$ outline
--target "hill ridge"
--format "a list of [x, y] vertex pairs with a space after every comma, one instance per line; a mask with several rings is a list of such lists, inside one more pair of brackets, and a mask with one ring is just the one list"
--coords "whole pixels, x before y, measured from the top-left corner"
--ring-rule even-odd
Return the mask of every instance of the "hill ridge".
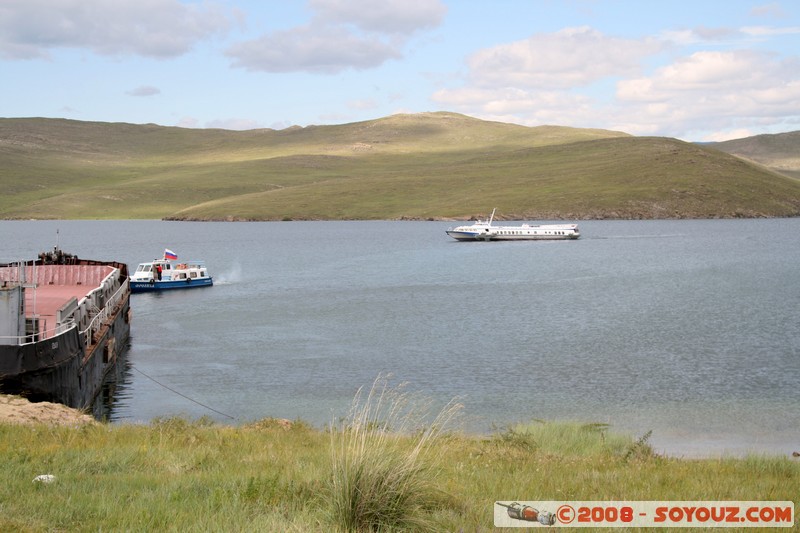
[[745, 138], [707, 144], [709, 146], [730, 154], [758, 163], [772, 170], [800, 180], [800, 130], [777, 134], [763, 134]]
[[[800, 182], [791, 176], [722, 150], [734, 145], [698, 145], [662, 137], [635, 137], [622, 132], [548, 125], [532, 127], [482, 120], [449, 111], [396, 115], [346, 124], [238, 131], [41, 118], [19, 119], [0, 118], [0, 184], [6, 192], [0, 200], [0, 218], [153, 218], [193, 220], [466, 219], [496, 206], [501, 216], [531, 219], [772, 217], [800, 215]], [[781, 140], [788, 154], [798, 140], [791, 136]]]

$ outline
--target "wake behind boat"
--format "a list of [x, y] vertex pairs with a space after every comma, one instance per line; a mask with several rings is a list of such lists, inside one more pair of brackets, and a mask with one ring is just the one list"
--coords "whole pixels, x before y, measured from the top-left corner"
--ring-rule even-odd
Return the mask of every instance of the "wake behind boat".
[[159, 291], [174, 289], [182, 289], [213, 286], [213, 278], [209, 275], [204, 261], [195, 261], [177, 262], [178, 256], [168, 248], [164, 253], [163, 259], [156, 259], [150, 262], [140, 263], [130, 279], [131, 292], [135, 293]]
[[479, 219], [470, 225], [464, 225], [449, 229], [445, 232], [451, 237], [460, 241], [524, 240], [570, 240], [580, 238], [580, 233], [577, 224], [567, 224], [535, 225], [523, 224], [519, 226], [491, 226], [496, 209], [495, 208], [487, 222]]

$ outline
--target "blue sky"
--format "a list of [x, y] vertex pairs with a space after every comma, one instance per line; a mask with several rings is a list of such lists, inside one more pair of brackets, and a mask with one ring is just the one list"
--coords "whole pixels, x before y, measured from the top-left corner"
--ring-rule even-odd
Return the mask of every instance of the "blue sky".
[[0, 13], [0, 117], [60, 117], [90, 121], [144, 123], [199, 128], [247, 129], [349, 123], [401, 113], [452, 111], [483, 119], [534, 126], [545, 124], [618, 130], [637, 135], [669, 136], [692, 141], [724, 140], [758, 134], [800, 130], [800, 1], [707, 0], [655, 2], [619, 0], [305, 0], [203, 0], [1, 0]]

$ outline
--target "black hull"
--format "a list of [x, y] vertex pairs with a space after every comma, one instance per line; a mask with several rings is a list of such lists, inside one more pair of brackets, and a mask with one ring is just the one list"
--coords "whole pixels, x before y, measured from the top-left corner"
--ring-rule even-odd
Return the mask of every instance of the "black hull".
[[[106, 375], [114, 368], [118, 358], [127, 349], [130, 335], [130, 292], [126, 265], [122, 263], [81, 259], [55, 248], [53, 252], [40, 254], [38, 260], [0, 265], [3, 287], [10, 287], [11, 292], [21, 286], [19, 273], [25, 269], [41, 268], [43, 277], [36, 281], [45, 292], [43, 302], [56, 303], [59, 307], [44, 308], [44, 317], [59, 317], [58, 322], [68, 328], [70, 319], [75, 323], [72, 327], [56, 335], [38, 333], [44, 337], [35, 342], [27, 342], [17, 334], [17, 343], [0, 345], [0, 393], [21, 395], [32, 401], [48, 401], [87, 411], [91, 410], [95, 399], [101, 393]], [[13, 296], [4, 300], [7, 305], [3, 308], [4, 320], [17, 321], [22, 316], [28, 317], [23, 302], [18, 310]], [[116, 273], [113, 281], [103, 277], [107, 271]], [[58, 287], [81, 287], [75, 291], [61, 291]], [[63, 311], [71, 313], [66, 320], [59, 314]], [[93, 267], [98, 267], [101, 272], [93, 272]], [[71, 301], [76, 307], [70, 310]]]
[[0, 392], [24, 396], [32, 401], [49, 401], [80, 409], [90, 409], [95, 398], [100, 392], [106, 375], [113, 369], [117, 359], [127, 347], [130, 332], [129, 319], [129, 300], [125, 298], [113, 315], [109, 323], [102, 328], [90, 346], [85, 346], [76, 327], [56, 337], [21, 346], [0, 346]]

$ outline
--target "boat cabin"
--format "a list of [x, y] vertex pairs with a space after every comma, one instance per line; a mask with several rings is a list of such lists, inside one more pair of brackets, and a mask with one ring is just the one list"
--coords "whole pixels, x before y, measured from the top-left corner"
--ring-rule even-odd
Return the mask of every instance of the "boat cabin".
[[208, 276], [204, 262], [200, 261], [195, 261], [179, 263], [174, 264], [167, 260], [158, 259], [151, 262], [143, 263], [139, 264], [135, 272], [131, 277], [132, 281], [173, 281], [193, 279], [207, 278]]

